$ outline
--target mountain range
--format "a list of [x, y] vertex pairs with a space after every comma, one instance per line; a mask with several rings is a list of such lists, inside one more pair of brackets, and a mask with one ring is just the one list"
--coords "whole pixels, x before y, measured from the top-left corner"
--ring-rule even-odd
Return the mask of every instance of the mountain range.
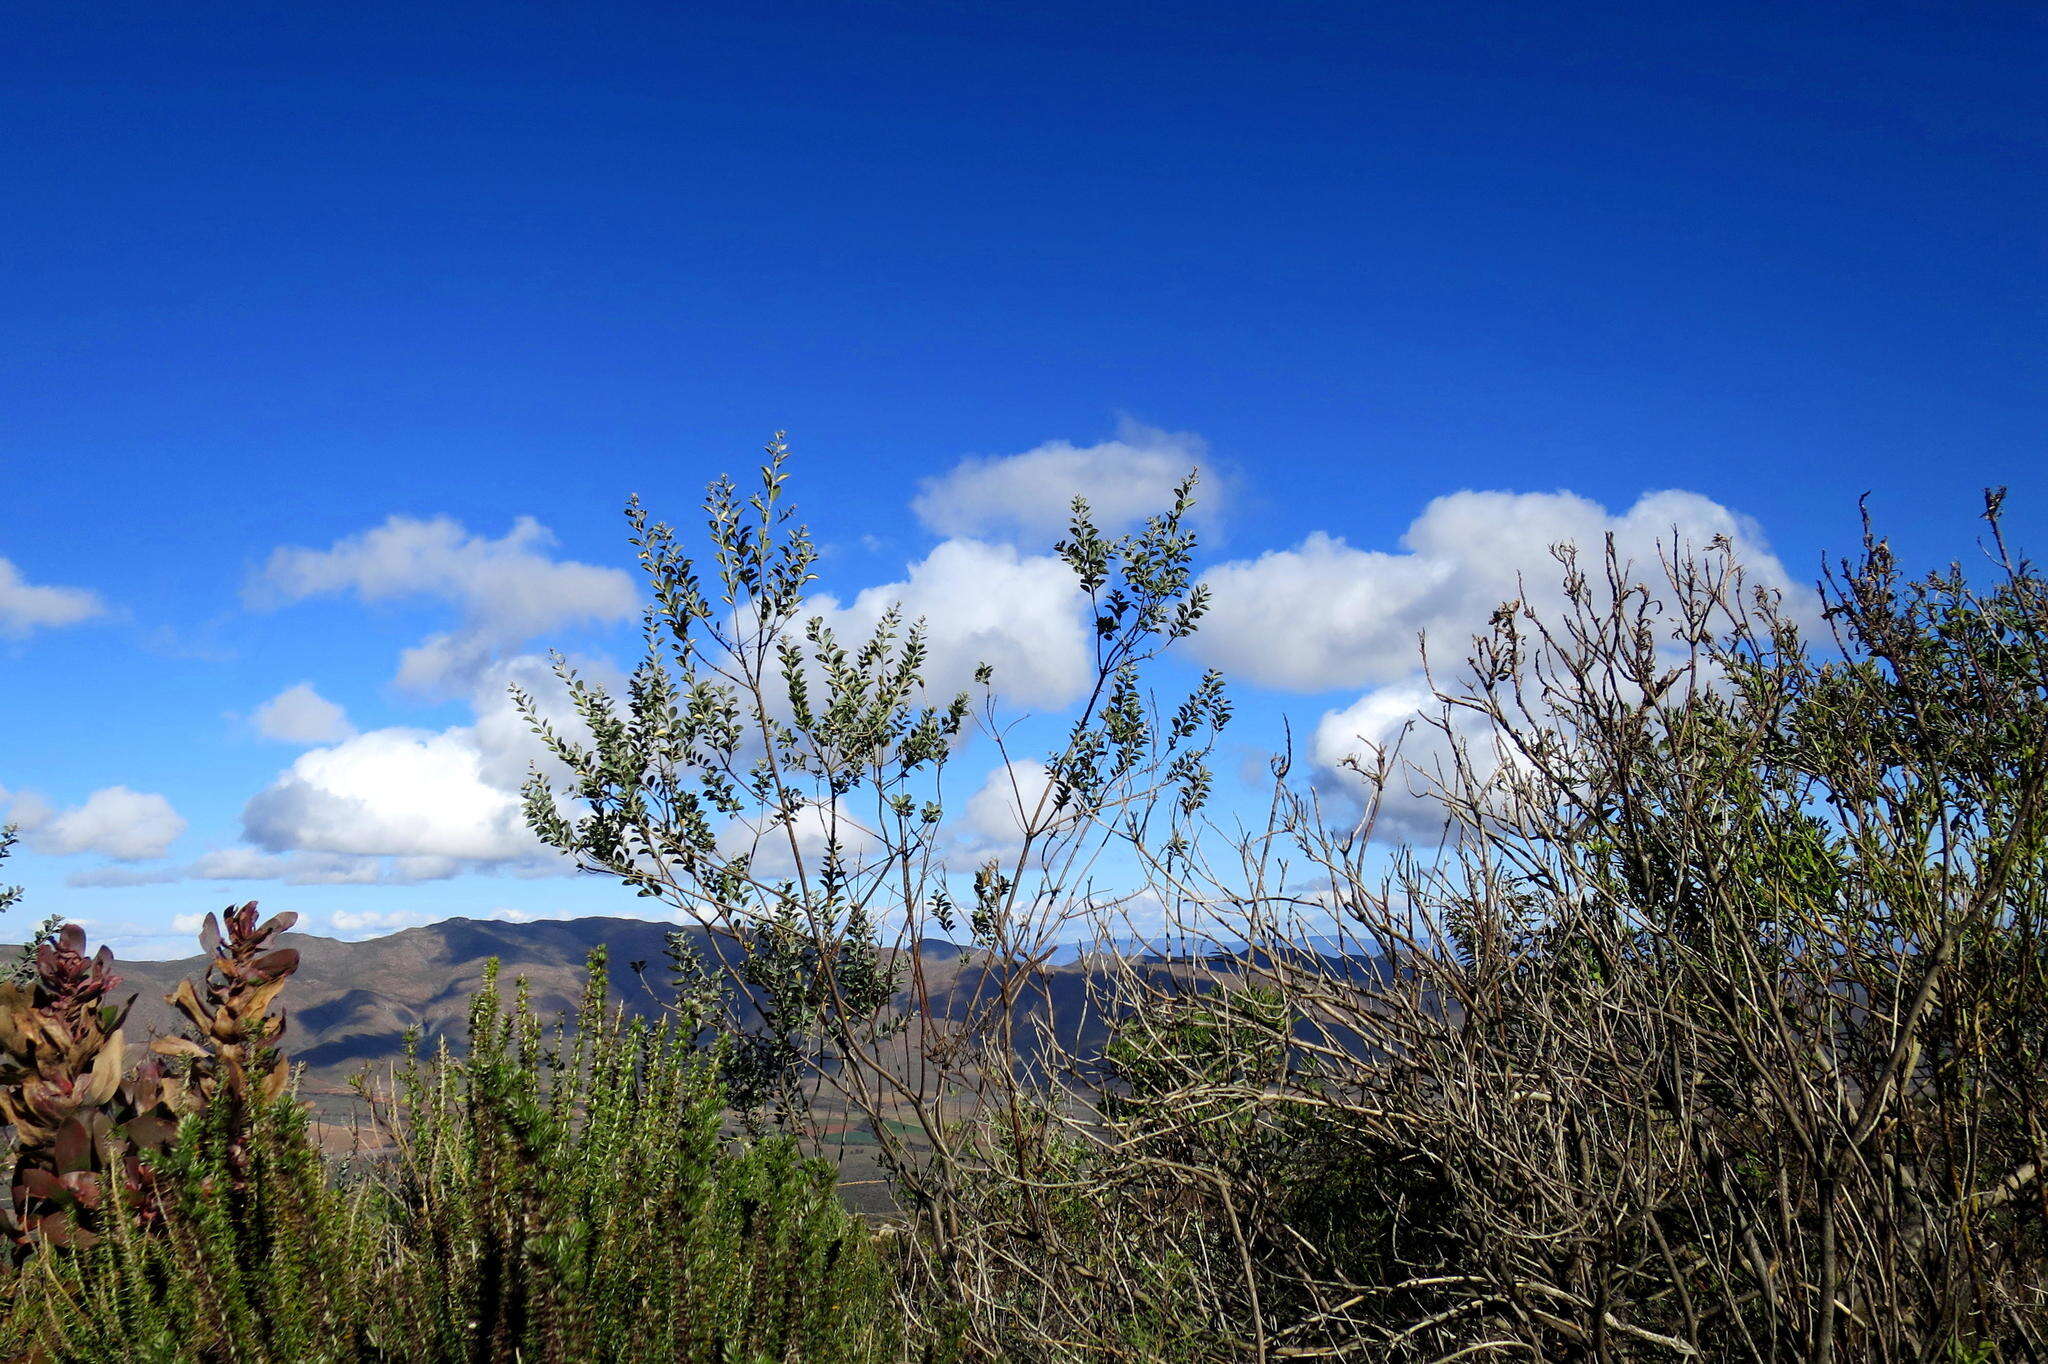
[[[610, 997], [641, 1013], [658, 1011], [667, 997], [668, 966], [662, 949], [676, 925], [624, 918], [588, 917], [517, 923], [456, 918], [353, 943], [309, 934], [284, 934], [279, 943], [299, 950], [300, 964], [278, 1001], [289, 1018], [283, 1049], [300, 1067], [301, 1092], [330, 1123], [359, 1115], [351, 1082], [365, 1071], [383, 1077], [401, 1058], [407, 1032], [416, 1032], [427, 1051], [441, 1038], [460, 1050], [472, 993], [481, 985], [488, 961], [498, 960], [503, 981], [524, 980], [533, 1008], [545, 1018], [574, 1010], [582, 995], [591, 951], [606, 949]], [[1105, 966], [1097, 952], [1065, 952], [1043, 965], [1020, 1006], [1019, 1063], [1029, 1066], [1049, 1033], [1068, 1055], [1096, 1056], [1110, 1029], [1096, 1003]], [[921, 988], [935, 1026], [962, 1019], [993, 996], [995, 980], [984, 953], [932, 938], [921, 943], [917, 971], [898, 970], [902, 989]], [[209, 959], [197, 954], [183, 959], [116, 963], [123, 982], [115, 997], [136, 996], [127, 1030], [133, 1042], [181, 1031], [182, 1021], [165, 1000], [181, 979], [201, 977]], [[1122, 954], [1156, 984], [1175, 991], [1222, 982], [1243, 970], [1242, 956], [1168, 957], [1134, 943]], [[1330, 970], [1354, 976], [1380, 969], [1370, 958], [1336, 955], [1320, 943], [1302, 946]], [[701, 956], [714, 960], [721, 940], [691, 928]]]

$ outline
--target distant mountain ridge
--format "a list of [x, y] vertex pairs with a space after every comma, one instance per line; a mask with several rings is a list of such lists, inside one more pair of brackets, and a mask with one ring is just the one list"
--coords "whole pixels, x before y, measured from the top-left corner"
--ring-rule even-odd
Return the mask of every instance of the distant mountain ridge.
[[[346, 1096], [352, 1078], [366, 1066], [381, 1072], [401, 1058], [405, 1033], [416, 1028], [427, 1050], [442, 1038], [462, 1043], [471, 994], [482, 984], [487, 961], [498, 958], [504, 980], [524, 979], [534, 1008], [545, 1017], [573, 1010], [584, 991], [587, 958], [598, 946], [606, 949], [610, 995], [636, 1011], [653, 1012], [665, 1002], [668, 970], [663, 948], [677, 924], [595, 916], [520, 922], [456, 918], [355, 942], [295, 933], [280, 940], [301, 952], [301, 965], [279, 999], [289, 1018], [284, 1050], [304, 1068], [303, 1087], [310, 1098]], [[1103, 968], [1098, 955], [1067, 953], [1048, 964], [1032, 1010], [1050, 1001], [1052, 1031], [1069, 1047], [1092, 1053], [1107, 1035], [1108, 1023], [1091, 1004], [1091, 978]], [[200, 976], [208, 959], [197, 953], [181, 960], [117, 962], [123, 981], [116, 997], [136, 996], [128, 1031], [133, 1040], [179, 1032], [181, 1021], [164, 999], [181, 979]], [[985, 993], [988, 969], [979, 953], [939, 939], [923, 943], [924, 981], [935, 1015], [956, 1018]], [[1192, 964], [1205, 980], [1232, 973], [1222, 958], [1167, 961], [1152, 951], [1137, 952], [1149, 971], [1171, 973]], [[703, 929], [689, 929], [703, 956], [714, 958], [718, 946]], [[1375, 970], [1378, 964], [1353, 958], [1350, 972]], [[1321, 956], [1321, 944], [1302, 949]]]
[[[520, 922], [455, 918], [354, 942], [301, 933], [283, 934], [279, 944], [300, 950], [301, 963], [279, 1000], [288, 1017], [285, 1051], [305, 1069], [304, 1083], [311, 1094], [341, 1094], [366, 1063], [379, 1070], [400, 1058], [406, 1032], [416, 1029], [429, 1050], [440, 1037], [461, 1043], [471, 996], [482, 984], [487, 961], [498, 959], [503, 980], [524, 979], [535, 1010], [545, 1017], [573, 1010], [582, 996], [591, 951], [605, 948], [610, 996], [637, 1011], [654, 1012], [665, 1001], [668, 967], [663, 949], [676, 924], [623, 918], [593, 916]], [[136, 1040], [179, 1032], [182, 1021], [165, 1000], [181, 979], [199, 977], [208, 959], [197, 953], [180, 959], [116, 962], [123, 982], [115, 997], [136, 996], [127, 1031]], [[964, 948], [934, 939], [923, 946], [929, 980], [937, 967], [942, 991], [953, 983]], [[702, 956], [714, 961], [719, 947], [703, 929], [689, 928]]]
[[[496, 957], [505, 978], [524, 977], [536, 1008], [545, 1015], [573, 1008], [583, 992], [588, 954], [600, 945], [606, 948], [611, 991], [630, 1006], [653, 1007], [656, 1001], [630, 965], [645, 961], [652, 982], [666, 974], [662, 948], [674, 925], [637, 920], [595, 917], [518, 923], [456, 918], [353, 943], [299, 932], [282, 936], [281, 945], [298, 948], [302, 962], [279, 1000], [289, 1019], [285, 1050], [306, 1068], [307, 1086], [315, 1093], [340, 1091], [365, 1062], [380, 1067], [399, 1058], [405, 1033], [416, 1028], [429, 1048], [438, 1037], [462, 1038], [471, 994], [482, 984], [486, 963]], [[137, 1037], [176, 1032], [180, 1021], [164, 999], [180, 979], [197, 977], [206, 968], [206, 956], [197, 954], [180, 960], [117, 962], [123, 983], [117, 995], [137, 994], [128, 1031]]]

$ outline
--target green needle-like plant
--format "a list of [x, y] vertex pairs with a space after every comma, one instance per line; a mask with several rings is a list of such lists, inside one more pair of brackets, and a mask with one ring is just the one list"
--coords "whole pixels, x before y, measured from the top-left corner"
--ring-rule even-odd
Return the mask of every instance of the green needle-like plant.
[[573, 1027], [549, 1028], [518, 991], [507, 1008], [494, 962], [471, 1006], [467, 1053], [412, 1061], [400, 1076], [393, 1135], [397, 1148], [394, 1210], [403, 1253], [416, 1272], [417, 1292], [404, 1301], [424, 1358], [553, 1360], [779, 1360], [854, 1361], [887, 1358], [894, 1336], [889, 1283], [868, 1232], [836, 1200], [830, 1166], [801, 1158], [787, 1138], [734, 1147], [722, 1133], [725, 1102], [714, 1057], [699, 1051], [688, 1022], [630, 1018], [604, 995], [604, 954], [598, 952]]

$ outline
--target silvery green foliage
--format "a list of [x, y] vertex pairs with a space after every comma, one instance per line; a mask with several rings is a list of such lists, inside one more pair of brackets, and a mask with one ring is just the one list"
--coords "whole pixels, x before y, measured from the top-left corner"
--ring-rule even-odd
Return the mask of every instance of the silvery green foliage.
[[[0, 825], [0, 861], [4, 861], [18, 840], [18, 828], [12, 824]], [[0, 913], [12, 908], [22, 899], [23, 891], [20, 886], [0, 886]]]
[[[728, 970], [759, 1017], [741, 1030], [730, 1080], [752, 1098], [787, 1083], [801, 1061], [887, 1032], [886, 1008], [899, 983], [879, 926], [931, 920], [950, 933], [959, 921], [947, 858], [945, 771], [977, 725], [1006, 756], [991, 668], [979, 669], [973, 695], [934, 696], [925, 683], [929, 649], [925, 625], [890, 608], [863, 639], [845, 639], [808, 607], [819, 551], [787, 500], [787, 448], [778, 434], [751, 494], [724, 477], [710, 484], [702, 509], [706, 557], [692, 558], [675, 529], [630, 500], [626, 516], [648, 589], [643, 656], [618, 697], [558, 657], [555, 665], [577, 724], [557, 723], [529, 693], [514, 697], [555, 761], [526, 784], [526, 819], [546, 844], [669, 905], [739, 948]], [[1129, 536], [1105, 537], [1077, 498], [1070, 535], [1056, 550], [1073, 572], [1094, 626], [1094, 681], [1059, 750], [1047, 757], [1047, 793], [1026, 816], [1025, 848], [1008, 866], [993, 860], [973, 872], [975, 940], [999, 951], [1046, 831], [1140, 819], [1131, 791], [1149, 773], [1148, 794], [1171, 791], [1179, 818], [1191, 817], [1209, 796], [1208, 750], [1229, 714], [1219, 677], [1210, 674], [1176, 711], [1159, 715], [1139, 676], [1144, 663], [1197, 626], [1207, 594], [1192, 578], [1191, 476], [1169, 509]]]
[[[33, 978], [35, 971], [35, 956], [38, 946], [52, 938], [65, 922], [61, 916], [53, 915], [45, 918], [22, 944], [14, 962], [7, 972], [7, 978], [24, 984]], [[0, 861], [4, 861], [18, 841], [18, 825], [0, 825]], [[0, 913], [10, 910], [20, 903], [24, 895], [23, 887], [0, 885]]]

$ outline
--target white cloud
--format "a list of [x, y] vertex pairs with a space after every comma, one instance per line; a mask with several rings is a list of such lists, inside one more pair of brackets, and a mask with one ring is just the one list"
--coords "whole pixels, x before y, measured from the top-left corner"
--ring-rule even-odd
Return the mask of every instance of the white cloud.
[[260, 880], [283, 879], [283, 874], [291, 864], [291, 859], [285, 855], [271, 854], [243, 847], [210, 850], [184, 870], [184, 874], [199, 880]]
[[5, 816], [0, 822], [15, 825], [24, 833], [32, 831], [54, 816], [55, 811], [43, 797], [32, 791], [11, 791], [0, 785], [0, 803], [6, 806]]
[[337, 541], [327, 550], [279, 547], [245, 593], [253, 606], [270, 607], [317, 596], [351, 593], [368, 603], [432, 596], [458, 605], [464, 618], [458, 629], [433, 636], [403, 654], [398, 677], [402, 685], [425, 691], [466, 688], [497, 654], [537, 635], [577, 624], [614, 622], [633, 615], [638, 606], [634, 581], [623, 571], [550, 557], [554, 536], [536, 520], [522, 516], [501, 539], [473, 535], [451, 518], [421, 519], [394, 515], [378, 528]]
[[1435, 499], [1411, 525], [1397, 553], [1360, 549], [1319, 531], [1294, 548], [1217, 566], [1203, 576], [1213, 593], [1213, 608], [1193, 641], [1196, 651], [1236, 678], [1267, 687], [1309, 692], [1398, 681], [1417, 669], [1417, 636], [1428, 634], [1437, 650], [1462, 659], [1466, 643], [1503, 601], [1520, 598], [1541, 609], [1561, 603], [1561, 570], [1549, 552], [1555, 543], [1576, 543], [1588, 569], [1596, 567], [1610, 533], [1620, 554], [1654, 582], [1660, 580], [1659, 552], [1677, 542], [1698, 551], [1717, 535], [1729, 539], [1751, 585], [1778, 589], [1796, 602], [1803, 597], [1752, 521], [1698, 494], [1678, 491], [1648, 493], [1619, 516], [1574, 493], [1522, 494], [1466, 491]]
[[[170, 930], [159, 924], [120, 920], [110, 921], [81, 916], [70, 920], [85, 928], [95, 944], [110, 947], [119, 961], [173, 960], [196, 955], [200, 950], [192, 935], [202, 915], [185, 915], [176, 917]], [[188, 920], [192, 924], [189, 930], [179, 931]]]
[[935, 547], [926, 558], [910, 566], [905, 580], [865, 589], [844, 607], [830, 594], [814, 598], [809, 610], [826, 618], [845, 645], [863, 639], [890, 604], [900, 603], [906, 623], [924, 617], [930, 650], [925, 675], [929, 692], [943, 698], [968, 687], [979, 664], [992, 664], [996, 689], [1008, 700], [1019, 705], [1060, 706], [1080, 697], [1093, 675], [1093, 655], [1083, 611], [1084, 601], [1069, 567], [1052, 556], [1025, 556], [1012, 547], [969, 540], [949, 540]]
[[[65, 884], [78, 888], [130, 888], [190, 881], [224, 883], [247, 881], [278, 882], [289, 885], [353, 885], [410, 886], [451, 878], [475, 865], [454, 858], [434, 856], [397, 857], [321, 852], [273, 853], [243, 846], [214, 849], [189, 863], [149, 868], [102, 867], [71, 874]], [[515, 869], [524, 872], [532, 869], [522, 866]]]
[[1450, 734], [1441, 727], [1445, 715], [1420, 667], [1419, 637], [1428, 636], [1445, 685], [1454, 688], [1468, 642], [1502, 602], [1519, 599], [1553, 620], [1564, 606], [1561, 568], [1550, 549], [1561, 542], [1578, 546], [1581, 568], [1597, 575], [1608, 536], [1641, 579], [1660, 585], [1671, 553], [1701, 555], [1716, 537], [1725, 537], [1751, 585], [1781, 592], [1795, 617], [1811, 614], [1812, 596], [1794, 583], [1753, 521], [1689, 492], [1649, 493], [1620, 515], [1576, 495], [1460, 492], [1428, 503], [1393, 553], [1364, 550], [1318, 532], [1294, 548], [1214, 568], [1205, 577], [1215, 595], [1214, 609], [1194, 642], [1208, 660], [1253, 683], [1303, 692], [1366, 686], [1356, 701], [1322, 715], [1310, 752], [1323, 791], [1353, 801], [1370, 790], [1353, 763], [1371, 772], [1383, 753], [1391, 760], [1379, 805], [1377, 830], [1384, 836], [1423, 841], [1443, 831], [1445, 814], [1432, 792], [1441, 784], [1455, 784], [1459, 761], [1481, 782], [1501, 771], [1503, 758], [1483, 718], [1467, 710], [1449, 712]]
[[[1442, 832], [1447, 816], [1435, 793], [1446, 788], [1456, 789], [1458, 763], [1467, 763], [1470, 775], [1482, 781], [1499, 769], [1500, 757], [1484, 718], [1463, 708], [1445, 713], [1425, 678], [1417, 676], [1370, 691], [1349, 706], [1323, 714], [1314, 733], [1310, 752], [1324, 789], [1360, 806], [1374, 792], [1368, 774], [1377, 774], [1385, 760], [1385, 780], [1377, 792], [1376, 835], [1402, 840], [1425, 841]], [[1450, 733], [1438, 722], [1448, 718]]]
[[310, 750], [246, 805], [243, 818], [245, 835], [253, 844], [270, 851], [312, 851], [377, 856], [435, 856], [477, 861], [507, 861], [533, 856], [538, 846], [524, 824], [517, 793], [483, 779], [484, 759], [469, 730], [458, 728], [438, 732], [390, 727], [361, 734], [336, 745]]
[[452, 916], [415, 910], [362, 910], [358, 911], [336, 910], [328, 916], [329, 924], [336, 936], [345, 938], [376, 936], [408, 928], [441, 921]]
[[[510, 699], [509, 689], [515, 685], [530, 696], [541, 715], [562, 735], [587, 740], [588, 733], [548, 659], [529, 654], [516, 656], [491, 665], [480, 673], [470, 702], [475, 718], [464, 739], [478, 750], [480, 777], [490, 785], [512, 792], [520, 791], [530, 769], [537, 764], [554, 775], [563, 775], [551, 756]], [[620, 698], [625, 690], [625, 677], [607, 660], [579, 656], [568, 659], [583, 679]]]
[[1051, 778], [1043, 763], [1026, 757], [995, 767], [966, 802], [954, 831], [965, 850], [985, 854], [1014, 849], [1021, 843], [1028, 822], [1038, 811]]
[[253, 713], [252, 722], [262, 736], [281, 742], [302, 745], [330, 743], [352, 737], [355, 731], [341, 706], [319, 695], [310, 682], [303, 682], [287, 689], [263, 704]]
[[247, 880], [278, 881], [291, 885], [413, 885], [449, 878], [466, 869], [465, 864], [450, 857], [428, 856], [393, 857], [337, 853], [268, 853], [243, 846], [211, 851], [178, 872], [179, 879], [226, 882]]
[[68, 626], [105, 615], [105, 606], [98, 595], [87, 589], [32, 585], [9, 559], [0, 555], [0, 636], [22, 638], [38, 628]]
[[[455, 522], [397, 519], [323, 551], [281, 548], [249, 590], [257, 605], [348, 591], [369, 602], [428, 592], [460, 603], [467, 624], [408, 651], [400, 679], [468, 691], [474, 722], [441, 730], [394, 728], [348, 733], [342, 712], [303, 683], [266, 704], [258, 725], [275, 737], [317, 743], [247, 803], [242, 816], [248, 847], [211, 854], [188, 869], [195, 879], [246, 878], [387, 883], [477, 869], [549, 876], [567, 865], [526, 830], [520, 789], [531, 765], [552, 762], [505, 696], [506, 685], [518, 682], [567, 733], [581, 728], [546, 661], [529, 655], [497, 656], [515, 640], [576, 619], [610, 619], [632, 611], [634, 598], [627, 575], [550, 560], [536, 551], [548, 538], [537, 524], [525, 520], [500, 541], [469, 536]], [[809, 604], [850, 643], [866, 635], [890, 604], [901, 603], [906, 622], [924, 617], [928, 632], [927, 684], [941, 698], [970, 685], [977, 665], [989, 663], [1005, 696], [1021, 704], [1055, 706], [1076, 698], [1092, 676], [1092, 652], [1082, 598], [1067, 567], [1052, 556], [1025, 556], [1010, 546], [952, 539], [909, 567], [904, 580], [862, 591], [849, 601], [822, 595]], [[618, 690], [616, 668], [582, 661], [584, 675]], [[823, 836], [806, 828], [807, 845]]]
[[188, 826], [163, 795], [133, 791], [123, 785], [96, 790], [80, 807], [50, 814], [38, 809], [28, 818], [22, 818], [22, 799], [15, 801], [15, 816], [30, 832], [30, 844], [39, 852], [60, 855], [96, 853], [122, 861], [137, 861], [160, 857]]
[[349, 934], [377, 935], [436, 921], [431, 916], [418, 910], [366, 911], [336, 910], [328, 916], [330, 925], [338, 935]]
[[870, 858], [885, 850], [882, 840], [844, 807], [807, 802], [786, 823], [763, 816], [735, 818], [720, 831], [718, 843], [723, 856], [748, 855], [751, 875], [761, 879], [794, 878], [799, 856], [808, 874], [815, 876], [830, 843], [837, 842], [843, 863], [851, 874], [858, 874]]
[[[995, 538], [1013, 536], [1047, 545], [1066, 531], [1073, 497], [1086, 496], [1098, 526], [1120, 527], [1170, 508], [1174, 486], [1194, 468], [1206, 464], [1207, 447], [1198, 435], [1155, 430], [1126, 418], [1120, 422], [1116, 439], [1085, 447], [1056, 439], [1014, 456], [969, 456], [944, 476], [923, 480], [911, 508], [925, 525], [942, 536]], [[1210, 517], [1223, 496], [1222, 484], [1206, 471], [1198, 510]]]
[[[474, 679], [474, 723], [436, 731], [399, 727], [370, 730], [304, 753], [244, 807], [243, 830], [253, 848], [224, 850], [195, 864], [195, 877], [283, 879], [296, 883], [408, 884], [481, 868], [550, 874], [564, 867], [525, 827], [521, 789], [530, 767], [552, 761], [506, 694], [513, 682], [531, 692], [542, 713], [571, 736], [581, 728], [546, 659], [524, 655], [483, 666]], [[592, 681], [616, 688], [616, 671], [599, 662], [576, 660]]]

